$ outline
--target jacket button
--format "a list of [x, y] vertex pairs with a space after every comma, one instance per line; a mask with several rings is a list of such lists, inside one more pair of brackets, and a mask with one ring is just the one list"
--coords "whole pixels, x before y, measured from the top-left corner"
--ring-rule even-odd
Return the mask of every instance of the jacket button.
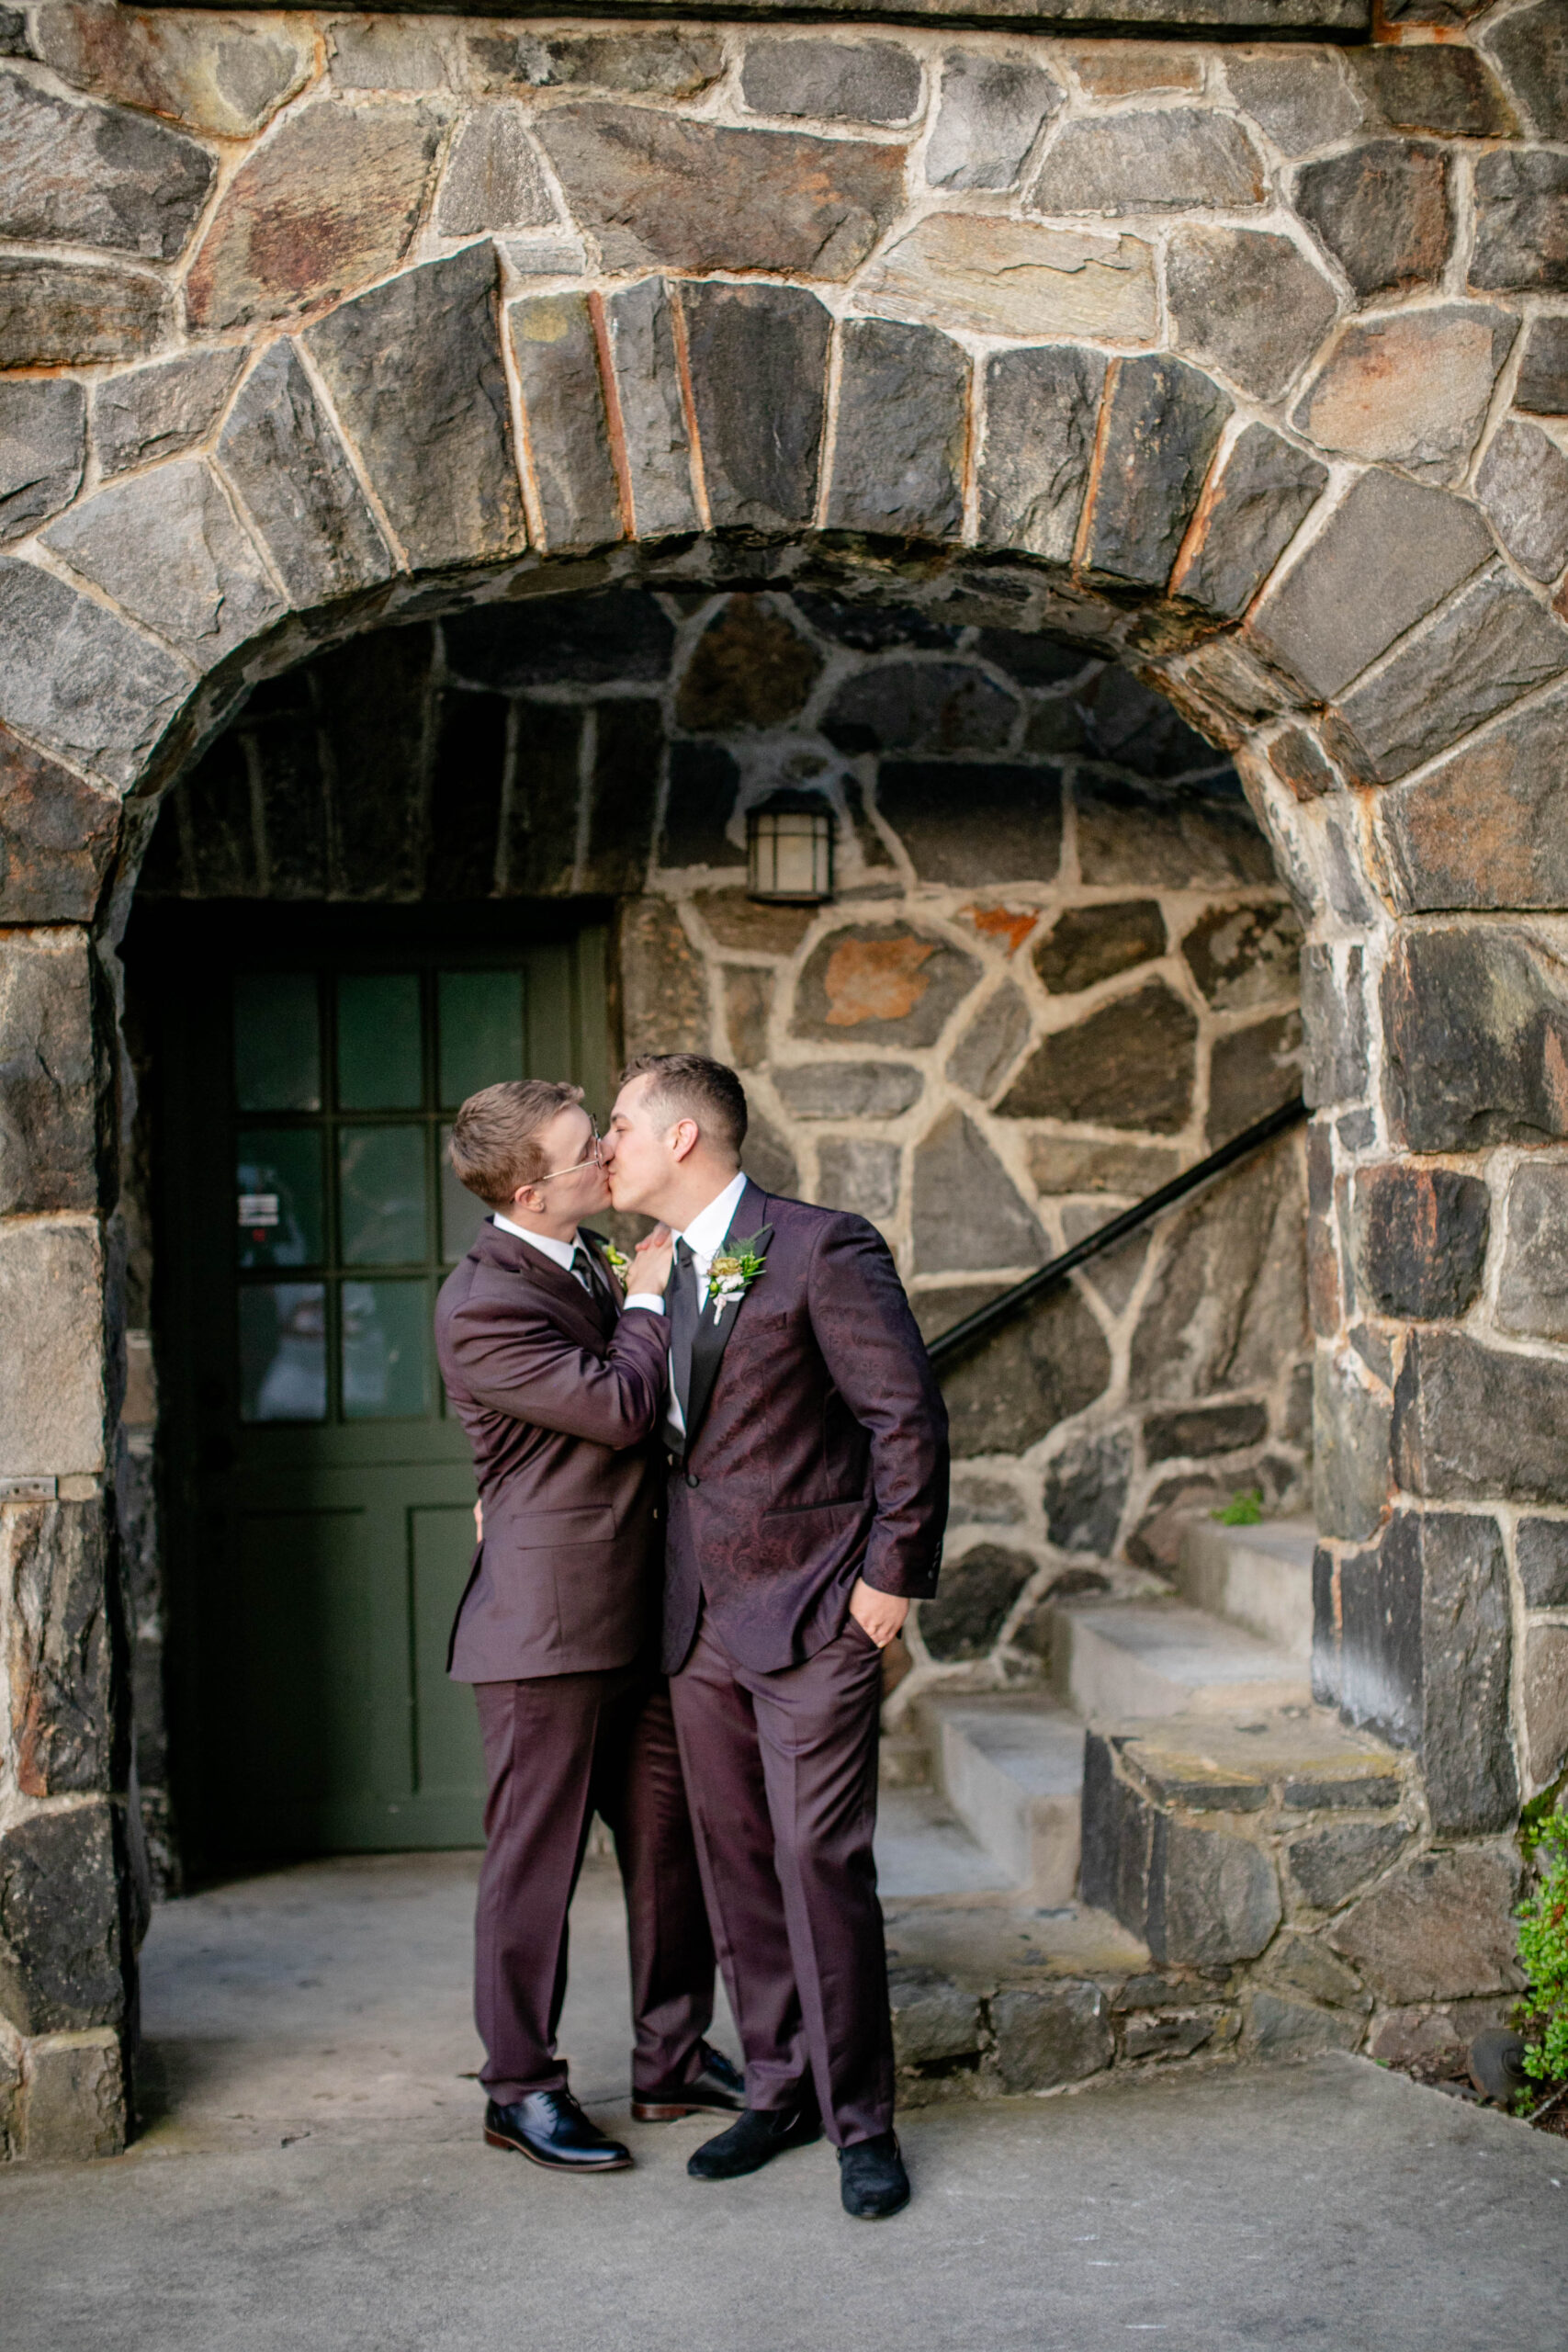
[[688, 1488], [696, 1489], [700, 1485], [700, 1477], [695, 1474], [688, 1471], [685, 1475], [685, 1483]]

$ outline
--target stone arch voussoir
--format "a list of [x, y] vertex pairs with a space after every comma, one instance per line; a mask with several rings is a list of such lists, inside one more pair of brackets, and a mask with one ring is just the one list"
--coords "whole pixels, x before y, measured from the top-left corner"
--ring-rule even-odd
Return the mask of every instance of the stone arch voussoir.
[[1097, 640], [1140, 664], [1207, 733], [1235, 750], [1296, 894], [1313, 915], [1341, 913], [1325, 866], [1360, 866], [1346, 787], [1388, 786], [1382, 879], [1402, 908], [1432, 901], [1430, 839], [1456, 786], [1440, 770], [1403, 786], [1482, 721], [1568, 671], [1568, 632], [1503, 565], [1480, 507], [1381, 467], [1342, 477], [1290, 435], [1247, 414], [1220, 380], [1182, 357], [1055, 339], [975, 354], [961, 305], [953, 319], [838, 318], [810, 287], [651, 276], [615, 288], [502, 297], [495, 248], [480, 241], [386, 279], [291, 334], [261, 336], [205, 446], [100, 486], [49, 523], [31, 549], [0, 559], [0, 714], [35, 775], [64, 770], [63, 796], [137, 794], [167, 779], [248, 682], [331, 635], [471, 594], [545, 593], [591, 558], [621, 572], [713, 565], [713, 542], [789, 543], [793, 558], [1027, 610], [1032, 623]]

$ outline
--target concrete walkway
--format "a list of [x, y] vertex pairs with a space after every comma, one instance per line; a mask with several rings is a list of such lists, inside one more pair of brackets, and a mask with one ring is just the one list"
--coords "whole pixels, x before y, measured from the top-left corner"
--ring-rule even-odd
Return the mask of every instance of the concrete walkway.
[[118, 2163], [0, 2175], [0, 2340], [9, 2352], [1099, 2352], [1155, 2334], [1174, 2352], [1317, 2346], [1332, 2352], [1562, 2352], [1568, 2332], [1568, 2147], [1345, 2057], [1282, 2071], [1122, 2082], [1077, 2097], [944, 2106], [910, 2114], [902, 2129], [917, 2199], [904, 2217], [874, 2228], [842, 2217], [831, 2151], [802, 2150], [750, 2181], [706, 2188], [686, 2179], [683, 2162], [706, 2126], [627, 2126], [625, 1965], [613, 1872], [591, 1868], [579, 1900], [565, 2041], [584, 2100], [632, 2142], [638, 2169], [594, 2182], [562, 2181], [481, 2146], [465, 1978], [474, 1861], [467, 1856], [322, 1863], [212, 1892], [159, 1912], [145, 1956], [150, 2128]]

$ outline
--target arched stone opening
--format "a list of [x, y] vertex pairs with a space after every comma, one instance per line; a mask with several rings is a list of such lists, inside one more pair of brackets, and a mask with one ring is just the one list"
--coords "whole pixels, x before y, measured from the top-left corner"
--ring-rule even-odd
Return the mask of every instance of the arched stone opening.
[[[1047, 43], [905, 37], [902, 112], [788, 97], [804, 43], [763, 97], [740, 36], [624, 35], [637, 103], [581, 101], [611, 71], [594, 33], [537, 82], [492, 31], [301, 33], [269, 96], [239, 121], [187, 85], [49, 47], [6, 77], [68, 137], [106, 128], [96, 96], [181, 119], [151, 175], [183, 203], [137, 228], [133, 187], [107, 225], [57, 189], [20, 237], [73, 250], [9, 263], [24, 321], [6, 391], [56, 456], [28, 475], [0, 575], [0, 715], [7, 725], [6, 1021], [25, 1075], [0, 1236], [6, 1311], [21, 1334], [0, 1397], [14, 1586], [6, 1995], [19, 2070], [108, 2115], [130, 1963], [126, 1695], [109, 1590], [122, 1384], [113, 952], [156, 803], [256, 684], [371, 627], [615, 584], [675, 594], [892, 594], [935, 625], [1055, 634], [1118, 658], [1230, 751], [1308, 931], [1304, 991], [1317, 1374], [1320, 1691], [1421, 1758], [1420, 1833], [1461, 1845], [1455, 1883], [1495, 1911], [1517, 1799], [1561, 1770], [1564, 1732], [1560, 1232], [1562, 871], [1552, 825], [1564, 635], [1549, 604], [1562, 551], [1554, 506], [1553, 267], [1531, 244], [1553, 163], [1519, 138], [1556, 120], [1518, 43], [1522, 7], [1474, 44], [1441, 43], [1408, 68], [1314, 52], [1283, 98], [1267, 59], [1182, 55], [1132, 91]], [[374, 182], [353, 236], [271, 278], [259, 216], [307, 219], [327, 107]], [[694, 156], [757, 167], [750, 207], [691, 195]], [[976, 179], [976, 123], [996, 153], [1004, 99], [1023, 113], [1001, 178]], [[539, 220], [475, 218], [501, 181]], [[83, 1892], [51, 1913], [43, 1877]]]
[[[225, 986], [224, 933], [276, 957], [342, 912], [352, 941], [378, 907], [380, 951], [395, 962], [400, 912], [427, 939], [527, 943], [565, 921], [610, 917], [613, 1037], [600, 1043], [590, 1096], [603, 1114], [614, 1055], [660, 1044], [721, 1053], [744, 1071], [754, 1111], [746, 1164], [761, 1182], [871, 1216], [894, 1245], [927, 1332], [940, 1330], [1292, 1094], [1299, 1085], [1298, 922], [1230, 763], [1131, 673], [1084, 646], [843, 590], [802, 587], [588, 590], [523, 608], [501, 601], [367, 635], [263, 686], [164, 803], [126, 947], [147, 1102], [164, 1094], [138, 979], [156, 942], [163, 987], [183, 1008], [192, 967]], [[1288, 1140], [1197, 1208], [1126, 1248], [948, 1384], [961, 1471], [942, 1604], [919, 1611], [900, 1714], [926, 1690], [1015, 1687], [1042, 1678], [1051, 1601], [1066, 1591], [1163, 1591], [1182, 1515], [1257, 1486], [1278, 1510], [1305, 1504], [1310, 1393], [1301, 1148]], [[165, 1461], [246, 1442], [243, 1428], [220, 1438], [192, 1396], [232, 1382], [233, 1340], [197, 1376], [197, 1317], [228, 1295], [228, 1268], [168, 1283], [166, 1261], [190, 1244], [200, 1189], [175, 1180], [198, 1138], [168, 1120], [136, 1157], [164, 1178], [161, 1237], [150, 1255], [144, 1215], [129, 1261], [132, 1325], [144, 1323], [161, 1261]], [[205, 1670], [185, 1643], [184, 1852], [198, 1870], [245, 1858], [267, 1819], [268, 1742], [228, 1675], [211, 1743], [189, 1718], [236, 1637], [209, 1626]], [[835, 813], [836, 894], [824, 907], [763, 907], [746, 897], [745, 810], [780, 785], [809, 786]], [[165, 1531], [192, 1611], [213, 1584], [214, 1519]], [[219, 1115], [230, 1045], [222, 1012], [202, 1047], [196, 1092]], [[376, 1839], [434, 1843], [405, 1774]], [[420, 1565], [389, 1563], [389, 1610], [419, 1584]], [[162, 1767], [151, 1716], [141, 1749], [144, 1805]], [[303, 1662], [280, 1626], [275, 1647], [296, 1688]], [[265, 1592], [244, 1620], [264, 1644]], [[380, 1712], [410, 1708], [400, 1682]]]

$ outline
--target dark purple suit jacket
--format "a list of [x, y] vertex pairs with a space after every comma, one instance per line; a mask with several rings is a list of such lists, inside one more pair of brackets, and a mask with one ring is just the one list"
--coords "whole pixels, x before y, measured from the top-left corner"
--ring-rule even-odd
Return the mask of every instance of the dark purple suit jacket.
[[437, 1354], [449, 1396], [471, 1440], [485, 1531], [453, 1628], [447, 1668], [455, 1679], [479, 1682], [613, 1669], [631, 1663], [651, 1632], [658, 1604], [658, 1514], [663, 1489], [663, 1460], [652, 1436], [663, 1409], [669, 1327], [664, 1317], [640, 1308], [618, 1315], [606, 1301], [601, 1309], [569, 1272], [487, 1221], [473, 1247], [442, 1286], [435, 1315]]
[[841, 1631], [851, 1590], [859, 1577], [887, 1593], [922, 1599], [935, 1592], [948, 1496], [947, 1419], [943, 1401], [888, 1249], [874, 1227], [861, 1217], [767, 1194], [749, 1182], [729, 1229], [739, 1239], [771, 1227], [764, 1272], [716, 1323], [705, 1309], [694, 1343], [685, 1456], [671, 1474], [667, 1540], [664, 1664], [673, 1673], [688, 1655], [702, 1608], [730, 1657], [756, 1671], [774, 1671], [809, 1657]]

